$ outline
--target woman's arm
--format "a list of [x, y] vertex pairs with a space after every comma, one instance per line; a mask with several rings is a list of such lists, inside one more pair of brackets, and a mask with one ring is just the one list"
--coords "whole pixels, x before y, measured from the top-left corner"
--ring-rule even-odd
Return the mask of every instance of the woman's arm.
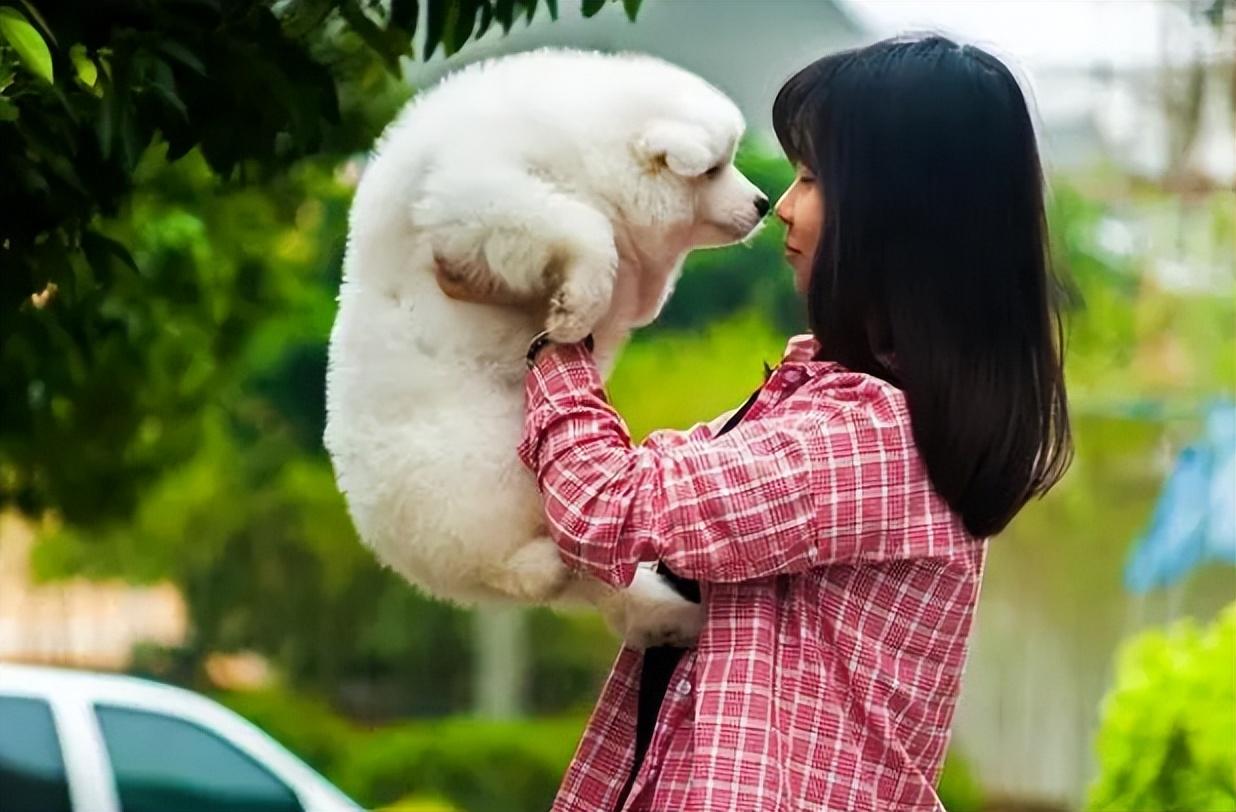
[[941, 520], [931, 512], [945, 509], [935, 500], [913, 445], [908, 425], [884, 387], [864, 376], [855, 376], [855, 390], [840, 398], [819, 397], [813, 407], [745, 422], [719, 438], [709, 432], [663, 444], [632, 446], [625, 424], [606, 401], [600, 376], [586, 349], [573, 344], [544, 351], [526, 380], [528, 414], [518, 454], [535, 475], [544, 498], [549, 530], [568, 562], [617, 587], [629, 583], [639, 561], [662, 560], [677, 574], [707, 582], [739, 581], [795, 572], [830, 563], [945, 554], [929, 529]]

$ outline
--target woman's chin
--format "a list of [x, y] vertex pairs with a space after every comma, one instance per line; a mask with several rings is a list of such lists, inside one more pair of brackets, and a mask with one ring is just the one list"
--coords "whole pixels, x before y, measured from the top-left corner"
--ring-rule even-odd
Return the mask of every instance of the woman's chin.
[[810, 273], [810, 269], [804, 269], [794, 264], [793, 269], [793, 284], [796, 291], [799, 295], [805, 296], [809, 287]]

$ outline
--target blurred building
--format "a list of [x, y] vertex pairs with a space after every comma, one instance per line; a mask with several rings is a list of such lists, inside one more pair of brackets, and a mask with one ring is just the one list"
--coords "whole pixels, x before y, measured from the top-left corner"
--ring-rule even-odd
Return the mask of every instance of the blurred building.
[[0, 660], [120, 671], [128, 665], [134, 645], [144, 642], [173, 647], [184, 642], [187, 632], [187, 615], [182, 597], [170, 583], [134, 587], [121, 581], [95, 581], [78, 578], [43, 584], [34, 579], [30, 560], [37, 528], [13, 513], [0, 514]]

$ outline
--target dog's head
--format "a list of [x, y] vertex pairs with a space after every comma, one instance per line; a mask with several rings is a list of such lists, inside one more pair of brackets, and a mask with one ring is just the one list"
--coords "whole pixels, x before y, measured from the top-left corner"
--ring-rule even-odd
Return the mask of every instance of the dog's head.
[[705, 98], [685, 115], [652, 119], [646, 124], [633, 141], [633, 151], [639, 166], [641, 178], [636, 211], [643, 225], [674, 229], [687, 228], [688, 247], [720, 246], [740, 241], [755, 229], [769, 209], [769, 199], [734, 166], [734, 155], [743, 131], [742, 117], [731, 102], [714, 90], [717, 98]]

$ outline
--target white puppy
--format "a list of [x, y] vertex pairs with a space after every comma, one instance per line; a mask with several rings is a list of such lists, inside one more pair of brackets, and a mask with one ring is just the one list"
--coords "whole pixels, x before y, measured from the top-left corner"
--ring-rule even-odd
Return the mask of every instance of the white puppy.
[[[618, 592], [567, 571], [546, 531], [534, 480], [514, 455], [523, 419], [524, 350], [543, 326], [562, 342], [594, 334], [596, 358], [606, 372], [632, 328], [649, 323], [663, 306], [689, 249], [735, 242], [752, 232], [769, 206], [766, 198], [731, 165], [744, 125], [740, 112], [723, 94], [694, 74], [650, 57], [542, 49], [467, 67], [417, 97], [386, 130], [354, 196], [339, 312], [330, 341], [325, 442], [359, 535], [381, 560], [432, 595], [455, 601], [510, 599], [523, 602], [592, 601], [632, 646], [691, 640], [698, 631], [698, 607], [683, 600], [650, 569], [641, 569], [629, 589]], [[464, 303], [444, 296], [435, 277], [435, 264], [465, 278], [465, 283], [528, 301], [526, 308]]]

